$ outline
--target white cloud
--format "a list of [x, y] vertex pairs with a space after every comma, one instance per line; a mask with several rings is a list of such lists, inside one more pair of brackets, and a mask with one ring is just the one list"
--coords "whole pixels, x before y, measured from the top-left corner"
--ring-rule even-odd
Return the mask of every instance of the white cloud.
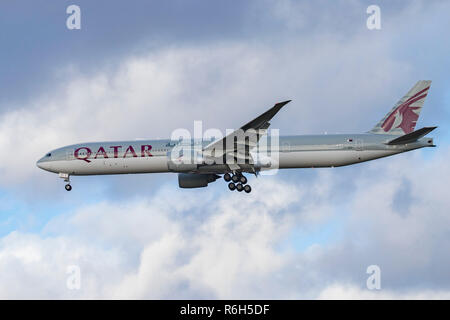
[[[15, 232], [3, 238], [0, 243], [0, 268], [4, 290], [0, 294], [2, 298], [21, 297], [31, 298], [70, 297], [156, 298], [167, 297], [187, 297], [191, 294], [214, 297], [230, 297], [237, 294], [244, 296], [258, 293], [253, 286], [261, 279], [265, 279], [285, 263], [286, 258], [275, 251], [275, 245], [287, 230], [289, 218], [283, 216], [283, 211], [296, 200], [296, 189], [289, 185], [264, 183], [255, 188], [261, 192], [249, 201], [242, 201], [239, 207], [230, 207], [230, 194], [224, 194], [218, 200], [210, 199], [208, 203], [217, 213], [198, 218], [199, 208], [204, 205], [202, 197], [197, 196], [179, 211], [176, 206], [183, 196], [178, 201], [172, 197], [173, 204], [156, 200], [168, 196], [170, 191], [166, 188], [147, 201], [131, 202], [117, 207], [113, 204], [97, 204], [81, 209], [73, 214], [53, 221], [46, 227], [47, 236], [29, 235]], [[69, 265], [79, 265], [82, 273], [82, 289], [78, 292], [69, 291], [65, 286], [65, 268]], [[271, 190], [276, 191], [281, 197], [271, 202], [263, 195]], [[7, 289], [14, 284], [14, 290]], [[7, 275], [11, 273], [15, 274], [12, 278]]]
[[[271, 176], [259, 180], [250, 196], [233, 193], [213, 193], [206, 197], [200, 193], [185, 194], [173, 191], [173, 187], [166, 185], [148, 199], [138, 198], [125, 203], [105, 202], [82, 207], [70, 214], [57, 217], [48, 224], [41, 236], [15, 232], [0, 239], [0, 271], [2, 286], [0, 297], [53, 298], [329, 298], [388, 298], [438, 299], [449, 296], [449, 261], [445, 256], [448, 246], [448, 200], [441, 199], [442, 194], [423, 191], [431, 185], [438, 190], [445, 184], [449, 168], [445, 161], [450, 153], [448, 149], [428, 160], [421, 155], [410, 154], [371, 164], [354, 178], [360, 182], [348, 189], [347, 205], [336, 211], [335, 187], [340, 178], [339, 169], [322, 173], [311, 187], [309, 180], [289, 184]], [[336, 219], [343, 221], [336, 227], [342, 229], [341, 236], [319, 243], [312, 242], [305, 250], [296, 250], [291, 235], [296, 232], [308, 232], [320, 229]], [[403, 216], [394, 210], [391, 201], [398, 191], [396, 186], [404, 178], [411, 182], [411, 206]], [[374, 292], [364, 288], [367, 277], [366, 267], [375, 263], [381, 267], [382, 291]], [[82, 290], [70, 291], [65, 286], [66, 278], [65, 267], [74, 264], [80, 266], [82, 273]], [[325, 182], [333, 187], [319, 189]], [[440, 172], [428, 170], [440, 166]], [[379, 173], [377, 177], [372, 175], [371, 170]], [[334, 210], [325, 205], [326, 201]]]

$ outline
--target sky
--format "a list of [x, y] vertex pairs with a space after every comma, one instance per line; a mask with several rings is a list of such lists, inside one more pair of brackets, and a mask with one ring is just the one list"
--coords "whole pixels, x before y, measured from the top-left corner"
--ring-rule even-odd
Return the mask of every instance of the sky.
[[[0, 265], [0, 298], [51, 299], [375, 299], [450, 299], [450, 199], [446, 188], [450, 174], [450, 135], [447, 124], [450, 118], [450, 82], [448, 78], [450, 47], [448, 40], [450, 1], [295, 1], [291, 0], [205, 1], [18, 1], [0, 4], [0, 151]], [[371, 129], [418, 80], [433, 80], [417, 126], [439, 126], [432, 134], [437, 146], [342, 168], [280, 170], [273, 176], [248, 177], [253, 189], [251, 195], [228, 191], [222, 179], [202, 189], [179, 190], [176, 174], [159, 174], [71, 177], [73, 190], [67, 193], [57, 175], [37, 169], [35, 162], [50, 150], [73, 143], [144, 138], [167, 138], [175, 128], [193, 129], [194, 120], [202, 120], [204, 128], [238, 128], [277, 102], [293, 99], [272, 121], [272, 127], [280, 130], [280, 135], [365, 132]], [[381, 8], [381, 30], [368, 30], [366, 8], [374, 3]], [[67, 6], [74, 4], [81, 8], [81, 30], [67, 29]], [[381, 289], [369, 290], [367, 268], [373, 264], [380, 268]], [[68, 286], [73, 265], [79, 269], [79, 288]]]

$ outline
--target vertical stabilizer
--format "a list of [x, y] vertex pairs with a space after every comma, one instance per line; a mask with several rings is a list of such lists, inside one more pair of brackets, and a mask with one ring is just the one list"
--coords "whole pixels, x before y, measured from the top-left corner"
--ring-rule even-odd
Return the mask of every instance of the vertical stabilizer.
[[416, 83], [408, 92], [405, 96], [402, 97], [392, 109], [370, 132], [378, 134], [395, 134], [402, 135], [410, 133], [414, 131], [421, 110], [431, 84], [431, 81], [425, 80], [421, 80]]

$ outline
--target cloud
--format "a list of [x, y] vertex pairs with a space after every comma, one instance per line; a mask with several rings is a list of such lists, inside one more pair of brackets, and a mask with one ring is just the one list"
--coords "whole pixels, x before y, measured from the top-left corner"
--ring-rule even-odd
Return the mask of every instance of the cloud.
[[[449, 220], [446, 213], [450, 203], [439, 193], [450, 173], [445, 161], [450, 153], [448, 147], [426, 161], [422, 154], [410, 154], [371, 164], [355, 176], [357, 182], [343, 193], [335, 189], [340, 183], [339, 169], [322, 170], [312, 185], [308, 181], [282, 182], [275, 176], [261, 179], [250, 196], [233, 193], [214, 192], [209, 195], [174, 193], [172, 185], [163, 187], [148, 199], [140, 198], [118, 204], [110, 201], [83, 206], [51, 220], [40, 235], [14, 232], [0, 239], [0, 271], [2, 286], [0, 296], [4, 298], [219, 298], [366, 298], [370, 299], [387, 298], [429, 298], [438, 299], [448, 297], [450, 288], [446, 251]], [[318, 240], [299, 250], [295, 234], [308, 235], [326, 227], [333, 219], [341, 222], [333, 227], [343, 231], [322, 241]], [[397, 212], [392, 201], [397, 193], [397, 186], [404, 180], [410, 181], [411, 204], [406, 214]], [[378, 264], [381, 269], [382, 288], [379, 293], [365, 289], [367, 265]], [[82, 277], [82, 289], [77, 291], [67, 290], [67, 265], [80, 265]], [[344, 194], [348, 194], [347, 198], [338, 200]], [[439, 172], [430, 168], [441, 167]], [[429, 190], [431, 184], [436, 191]]]
[[[287, 224], [283, 212], [294, 200], [295, 190], [284, 184], [270, 185], [266, 183], [260, 186], [262, 192], [251, 201], [243, 202], [239, 208], [229, 206], [231, 194], [224, 194], [217, 202], [210, 198], [208, 205], [218, 213], [202, 217], [197, 215], [204, 204], [200, 196], [196, 196], [194, 201], [177, 206], [182, 201], [165, 202], [170, 193], [163, 189], [150, 200], [124, 204], [119, 209], [110, 204], [96, 204], [80, 210], [64, 218], [57, 218], [46, 226], [46, 235], [42, 237], [14, 232], [0, 240], [0, 268], [3, 272], [1, 296], [6, 298], [17, 297], [112, 297], [116, 298], [169, 297], [188, 297], [194, 294], [199, 296], [224, 297], [237, 293], [235, 285], [240, 282], [243, 289], [255, 279], [266, 277], [283, 262], [273, 246], [277, 238], [282, 237]], [[80, 265], [82, 273], [82, 290], [76, 294], [66, 288], [66, 265]], [[274, 189], [285, 196], [277, 197], [277, 201], [264, 200], [264, 193]], [[27, 289], [28, 283], [35, 283], [41, 291], [34, 287]], [[7, 290], [13, 283], [16, 289]], [[15, 277], [6, 276], [12, 272]], [[240, 280], [243, 275], [248, 280]]]

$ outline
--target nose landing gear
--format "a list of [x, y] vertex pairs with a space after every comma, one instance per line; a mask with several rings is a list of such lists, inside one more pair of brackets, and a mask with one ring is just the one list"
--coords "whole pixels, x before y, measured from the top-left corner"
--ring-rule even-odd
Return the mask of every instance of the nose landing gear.
[[64, 179], [65, 183], [66, 181], [67, 183], [65, 186], [66, 191], [70, 191], [72, 190], [72, 186], [70, 184], [70, 175], [66, 173], [59, 173], [59, 177], [63, 179]]
[[252, 189], [250, 185], [247, 184], [248, 181], [246, 177], [241, 173], [237, 173], [232, 175], [228, 173], [227, 172], [224, 176], [224, 181], [229, 182], [228, 187], [230, 191], [238, 190], [236, 191], [241, 192], [243, 191], [247, 193], [250, 193]]

